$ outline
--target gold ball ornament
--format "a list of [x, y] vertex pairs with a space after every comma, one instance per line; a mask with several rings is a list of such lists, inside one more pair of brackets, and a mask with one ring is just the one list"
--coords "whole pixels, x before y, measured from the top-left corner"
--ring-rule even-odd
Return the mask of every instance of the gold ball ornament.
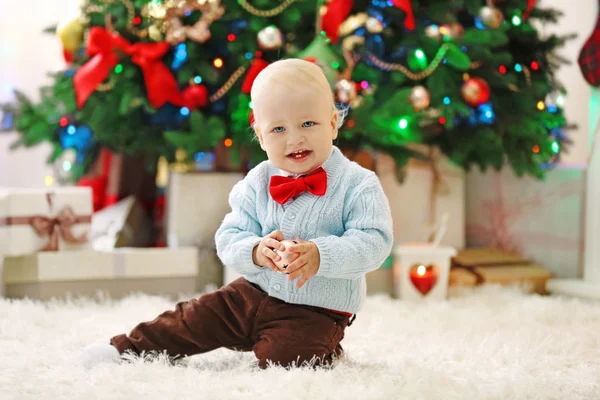
[[379, 33], [383, 31], [383, 23], [378, 19], [373, 17], [369, 17], [366, 22], [365, 26], [366, 26], [368, 32], [373, 33]]
[[504, 21], [504, 17], [501, 11], [494, 7], [489, 7], [487, 6], [482, 8], [479, 14], [480, 17], [485, 26], [492, 29], [496, 29], [500, 27]]
[[276, 50], [282, 47], [284, 39], [281, 31], [275, 26], [272, 25], [265, 28], [258, 32], [257, 38], [259, 46], [262, 50]]
[[413, 87], [409, 96], [409, 100], [415, 111], [420, 111], [425, 109], [429, 107], [431, 98], [430, 99], [430, 94], [428, 90], [423, 86], [418, 85]]
[[57, 26], [56, 33], [60, 40], [65, 50], [71, 52], [75, 51], [82, 43], [83, 39], [84, 28], [78, 17], [73, 19], [69, 20], [62, 23]]
[[339, 101], [346, 104], [350, 104], [357, 97], [356, 84], [351, 81], [343, 79], [336, 83], [336, 91], [337, 97]]

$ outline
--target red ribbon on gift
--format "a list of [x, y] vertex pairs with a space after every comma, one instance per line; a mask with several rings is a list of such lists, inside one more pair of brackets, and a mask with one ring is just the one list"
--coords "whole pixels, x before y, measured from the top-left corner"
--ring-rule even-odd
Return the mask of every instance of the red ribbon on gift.
[[105, 79], [109, 76], [110, 72], [119, 62], [118, 51], [130, 56], [133, 63], [139, 66], [143, 73], [149, 102], [153, 107], [158, 108], [168, 102], [178, 106], [184, 105], [182, 97], [175, 79], [167, 67], [160, 60], [171, 46], [166, 42], [152, 43], [138, 43], [132, 44], [116, 33], [112, 34], [104, 28], [96, 26], [90, 29], [87, 47], [87, 53], [91, 58], [87, 63], [80, 67], [74, 76], [74, 85], [78, 109], [83, 107], [88, 98]]

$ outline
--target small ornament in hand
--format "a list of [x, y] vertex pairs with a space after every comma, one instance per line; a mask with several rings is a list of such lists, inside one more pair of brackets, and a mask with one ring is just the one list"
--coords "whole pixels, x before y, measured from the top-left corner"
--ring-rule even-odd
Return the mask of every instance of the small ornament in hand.
[[276, 261], [275, 264], [278, 268], [280, 273], [288, 273], [287, 269], [290, 264], [297, 259], [301, 255], [298, 253], [294, 253], [289, 250], [290, 246], [300, 243], [294, 240], [284, 240], [280, 242], [285, 246], [285, 250], [282, 251], [274, 248], [275, 255], [276, 254], [280, 257], [279, 261]]
[[320, 267], [320, 253], [316, 244], [312, 242], [297, 239], [295, 240], [300, 243], [289, 246], [286, 246], [286, 250], [293, 253], [299, 253], [299, 255], [286, 269], [286, 271], [289, 275], [288, 280], [294, 280], [300, 278], [296, 284], [296, 288], [301, 288], [309, 279], [317, 273]]

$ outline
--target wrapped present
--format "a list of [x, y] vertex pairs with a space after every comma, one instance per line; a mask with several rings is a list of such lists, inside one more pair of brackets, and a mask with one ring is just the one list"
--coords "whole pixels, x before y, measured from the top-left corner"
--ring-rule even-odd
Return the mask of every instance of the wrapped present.
[[65, 187], [48, 189], [8, 189], [0, 190], [0, 254], [7, 256], [17, 256], [31, 254], [39, 251], [78, 250], [92, 247], [89, 238], [92, 215], [92, 196], [90, 188], [81, 188]]
[[583, 233], [585, 186], [585, 168], [560, 165], [547, 172], [544, 182], [530, 177], [518, 178], [510, 168], [484, 173], [475, 170], [469, 173], [467, 179], [467, 247], [484, 247], [495, 248], [519, 255], [552, 271], [558, 278], [581, 278], [583, 265]]
[[553, 275], [550, 271], [516, 254], [496, 249], [482, 248], [468, 248], [460, 251], [453, 259], [449, 282], [450, 286], [463, 286], [470, 287], [485, 284], [520, 285], [532, 292], [546, 294], [546, 283]]
[[225, 216], [230, 210], [228, 199], [230, 191], [237, 182], [243, 178], [242, 173], [198, 172], [179, 172], [173, 171], [170, 176], [166, 193], [166, 234], [168, 247], [191, 246], [196, 246], [201, 253], [198, 274], [199, 291], [206, 285], [215, 285], [219, 287], [224, 283], [228, 283], [229, 276], [217, 256], [214, 237]]
[[106, 251], [116, 248], [125, 247], [145, 247], [151, 245], [153, 237], [153, 231], [152, 222], [140, 202], [135, 197], [130, 196], [114, 205], [105, 208], [95, 213], [92, 219], [92, 245], [95, 250]]
[[447, 230], [440, 244], [460, 248], [465, 247], [465, 174], [462, 169], [437, 153], [433, 153], [432, 161], [423, 161], [412, 158], [402, 172], [404, 176], [403, 181], [399, 181], [397, 167], [393, 159], [386, 155], [378, 154], [375, 161], [376, 171], [390, 203], [394, 227], [394, 238], [397, 246], [405, 242], [413, 242], [430, 241], [436, 229], [440, 224], [445, 215], [448, 219]]
[[99, 292], [104, 292], [113, 298], [120, 298], [135, 292], [151, 294], [175, 296], [195, 292], [197, 268], [197, 250], [193, 248], [165, 249], [150, 248], [146, 249], [121, 248], [109, 251], [99, 251], [89, 250], [66, 252], [42, 252], [25, 256], [5, 258], [3, 275], [6, 297], [21, 298], [26, 297], [42, 300], [69, 295], [80, 296], [94, 296]]

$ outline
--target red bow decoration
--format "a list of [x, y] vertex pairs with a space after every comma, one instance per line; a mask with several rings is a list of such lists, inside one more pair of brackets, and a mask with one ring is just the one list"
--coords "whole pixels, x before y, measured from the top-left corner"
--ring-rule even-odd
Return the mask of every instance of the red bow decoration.
[[404, 22], [404, 27], [410, 30], [414, 30], [416, 28], [416, 24], [414, 14], [411, 3], [411, 0], [392, 0], [393, 5], [397, 8], [405, 12], [406, 16]]
[[254, 81], [260, 72], [266, 68], [270, 64], [263, 59], [257, 58], [253, 62], [247, 73], [242, 85], [241, 89], [242, 93], [246, 94], [250, 94]]
[[308, 191], [314, 195], [321, 196], [326, 193], [327, 183], [327, 175], [324, 169], [321, 167], [307, 175], [296, 178], [281, 176], [275, 176], [271, 177], [269, 190], [272, 197], [278, 204], [284, 204], [290, 199], [305, 191]]
[[353, 0], [331, 0], [326, 7], [326, 11], [321, 20], [322, 30], [326, 33], [327, 37], [331, 39], [332, 43], [337, 43], [339, 38], [339, 27], [348, 16], [349, 15], [353, 5]]
[[178, 106], [184, 105], [176, 80], [166, 66], [160, 60], [170, 48], [168, 42], [152, 43], [138, 43], [132, 44], [117, 34], [112, 34], [102, 27], [95, 26], [90, 29], [87, 47], [87, 53], [91, 58], [87, 63], [80, 67], [74, 76], [74, 84], [78, 108], [82, 108], [89, 97], [108, 76], [111, 70], [118, 64], [119, 60], [116, 49], [131, 57], [132, 61], [142, 69], [149, 102], [153, 107], [157, 108], [168, 102]]
[[529, 19], [528, 18], [535, 5], [536, 1], [537, 0], [528, 0], [527, 2], [527, 6], [525, 10], [522, 15], [523, 20]]

